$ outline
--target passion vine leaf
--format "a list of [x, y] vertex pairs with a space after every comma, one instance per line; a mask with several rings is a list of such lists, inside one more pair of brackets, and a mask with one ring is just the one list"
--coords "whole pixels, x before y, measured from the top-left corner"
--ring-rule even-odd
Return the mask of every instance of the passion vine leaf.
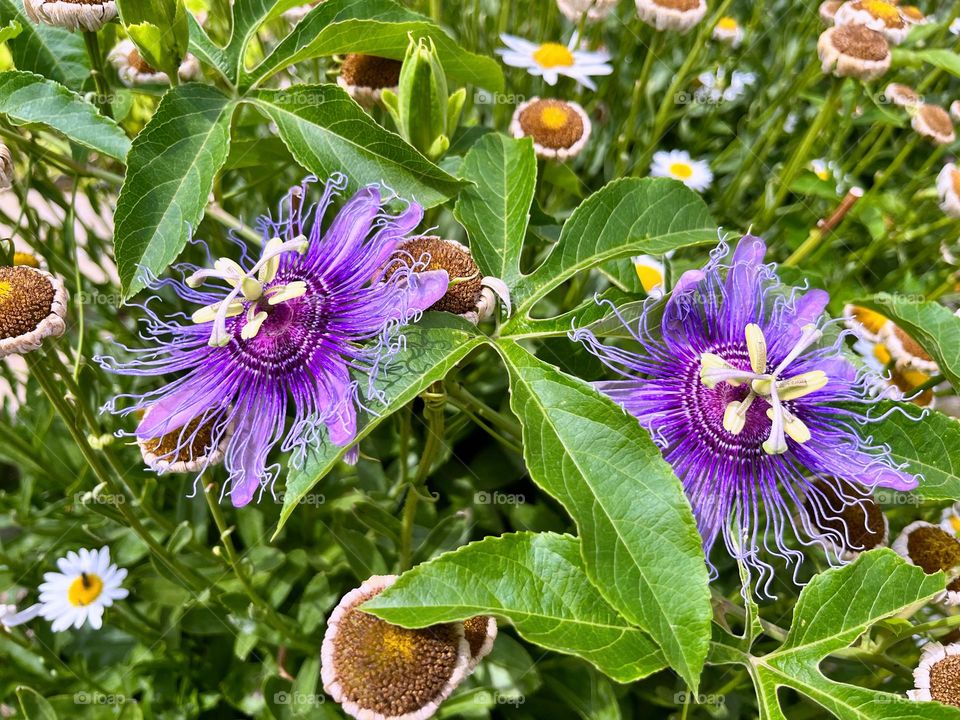
[[459, 83], [476, 85], [495, 92], [504, 89], [504, 79], [500, 67], [493, 59], [464, 50], [438, 26], [424, 16], [404, 8], [391, 0], [326, 0], [300, 21], [297, 26], [273, 51], [263, 62], [243, 77], [242, 87], [258, 85], [285, 67], [313, 58], [355, 52], [402, 60], [411, 36], [418, 38], [431, 38], [435, 44], [440, 62], [450, 78]]
[[[383, 405], [374, 407], [375, 413], [362, 413], [358, 418], [357, 442], [365, 437], [388, 416], [415, 398], [433, 382], [442, 378], [472, 351], [487, 341], [486, 336], [479, 334], [475, 327], [461, 318], [444, 313], [429, 313], [419, 322], [403, 329], [405, 348], [394, 357], [378, 381], [376, 388], [385, 398]], [[280, 531], [300, 502], [310, 491], [336, 464], [348, 449], [323, 442], [307, 460], [304, 466], [293, 471], [287, 479], [283, 505], [276, 533]]]
[[404, 188], [404, 194], [426, 207], [432, 207], [443, 202], [457, 193], [462, 183], [432, 163], [397, 135], [382, 128], [339, 87], [331, 84], [294, 86], [286, 90], [258, 90], [247, 98], [276, 124], [282, 139], [299, 163], [321, 178], [348, 168], [352, 187], [381, 182], [393, 188]]
[[[899, 613], [942, 592], [945, 580], [943, 573], [926, 575], [923, 570], [908, 563], [891, 550], [884, 548], [862, 554], [854, 563], [819, 574], [802, 591], [794, 611], [793, 622], [787, 638], [780, 648], [764, 656], [747, 656], [744, 661], [755, 683], [761, 712], [763, 719], [786, 718], [779, 706], [778, 687], [790, 687], [808, 697], [842, 720], [885, 720], [893, 716], [890, 706], [901, 703], [902, 712], [909, 708], [909, 717], [943, 720], [960, 720], [960, 711], [937, 703], [906, 703], [905, 697], [874, 690], [866, 690], [829, 679], [819, 670], [819, 665], [828, 655], [845, 649], [874, 624]], [[908, 717], [898, 710], [896, 717]]]
[[530, 139], [515, 140], [499, 133], [491, 133], [481, 138], [467, 153], [460, 170], [460, 178], [471, 183], [460, 193], [455, 209], [455, 215], [467, 231], [473, 256], [484, 274], [499, 278], [511, 288], [520, 277], [520, 259], [536, 185], [537, 169], [535, 153]]
[[[518, 282], [514, 290], [515, 318], [526, 315], [537, 301], [559, 285], [580, 272], [612, 259], [637, 254], [662, 254], [683, 246], [717, 242], [717, 229], [702, 198], [681, 183], [670, 179], [628, 178], [611, 182], [591, 196], [578, 207], [564, 225], [559, 240], [551, 253], [535, 271]], [[508, 334], [513, 330], [508, 322], [502, 332]]]
[[706, 562], [693, 514], [678, 480], [646, 432], [616, 404], [579, 379], [564, 374], [530, 354], [514, 341], [502, 340], [496, 345], [507, 365], [511, 384], [511, 407], [523, 426], [524, 455], [532, 480], [562, 503], [578, 525], [587, 574], [607, 601], [629, 621], [649, 633], [662, 649], [666, 661], [695, 689], [707, 654], [712, 616]]
[[6, 38], [14, 63], [19, 70], [36, 73], [76, 91], [80, 90], [91, 74], [82, 35], [57, 27], [33, 22], [25, 13], [22, 0], [0, 0], [0, 21], [8, 25], [14, 22], [20, 25], [21, 31], [14, 37]]
[[936, 361], [942, 373], [956, 389], [960, 390], [960, 318], [941, 304], [934, 302], [912, 300], [895, 294], [881, 293], [870, 297], [858, 299], [852, 302], [877, 311], [892, 320], [923, 347], [926, 352]]
[[[920, 410], [915, 405], [884, 402], [875, 409], [874, 414], [886, 416], [884, 421], [871, 424], [864, 432], [870, 436], [870, 442], [887, 445], [890, 449], [893, 460], [899, 463], [906, 463], [908, 471], [924, 477], [919, 487], [911, 493], [921, 501], [954, 501], [960, 499], [960, 422], [937, 411], [929, 411], [918, 417]], [[877, 498], [883, 502], [883, 495], [893, 498], [896, 491], [885, 489], [878, 491]]]
[[126, 156], [131, 144], [126, 134], [113, 120], [100, 114], [95, 107], [64, 86], [31, 72], [11, 70], [0, 73], [0, 115], [4, 115], [16, 124], [36, 123], [57, 131], [78, 144], [122, 161]]
[[229, 81], [232, 71], [231, 61], [222, 48], [211, 40], [203, 27], [192, 14], [188, 13], [188, 22], [190, 34], [190, 51], [205, 64], [217, 70], [223, 78]]
[[523, 638], [551, 650], [581, 657], [615, 680], [628, 683], [665, 668], [664, 658], [652, 640], [617, 614], [587, 578], [577, 538], [549, 533], [514, 533], [475, 542], [423, 564], [404, 574], [397, 583], [364, 605], [364, 610], [392, 623], [407, 627], [423, 627], [437, 623], [460, 621], [479, 615], [493, 615], [511, 623]]
[[145, 286], [140, 267], [158, 275], [177, 257], [203, 216], [216, 175], [228, 156], [230, 140], [230, 124], [235, 107], [235, 102], [211, 86], [189, 83], [166, 92], [151, 120], [134, 141], [128, 157], [128, 169], [117, 204], [115, 240], [115, 253], [124, 295], [127, 299]]

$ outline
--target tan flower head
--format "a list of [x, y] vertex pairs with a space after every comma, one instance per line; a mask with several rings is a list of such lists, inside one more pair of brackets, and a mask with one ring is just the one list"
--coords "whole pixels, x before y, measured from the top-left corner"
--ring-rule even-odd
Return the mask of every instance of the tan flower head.
[[826, 0], [819, 5], [819, 15], [823, 23], [828, 26], [834, 25], [835, 16], [837, 11], [843, 3], [843, 0]]
[[936, 185], [941, 199], [940, 206], [944, 213], [951, 217], [960, 218], [960, 169], [953, 163], [947, 163], [938, 175]]
[[889, 83], [883, 93], [886, 98], [897, 106], [908, 108], [913, 108], [922, 104], [922, 98], [914, 89], [904, 84], [898, 83]]
[[492, 651], [498, 632], [498, 626], [495, 618], [491, 616], [478, 616], [465, 620], [463, 624], [466, 638], [470, 648], [471, 657], [467, 672], [472, 672], [480, 662], [484, 658]]
[[960, 708], [960, 643], [953, 643], [945, 646], [937, 642], [932, 642], [925, 646], [918, 666], [914, 672], [915, 689], [908, 691], [907, 695], [911, 700], [925, 702], [933, 701]]
[[925, 24], [929, 21], [919, 7], [912, 5], [900, 5], [900, 10], [905, 20], [909, 23], [914, 25]]
[[912, 118], [911, 125], [917, 133], [939, 145], [951, 144], [956, 138], [953, 123], [948, 113], [939, 106], [930, 104], [921, 104], [915, 111]]
[[67, 306], [67, 295], [63, 282], [48, 272], [25, 265], [0, 268], [0, 358], [15, 354], [24, 354], [40, 348], [45, 337], [59, 337], [65, 330], [65, 318]]
[[73, 31], [78, 29], [93, 32], [97, 31], [117, 17], [117, 10], [114, 0], [24, 0], [24, 7], [28, 16], [35, 22], [61, 27]]
[[576, 156], [582, 151], [590, 137], [592, 126], [588, 116], [579, 104], [567, 101], [534, 97], [518, 106], [513, 115], [510, 126], [510, 132], [516, 138], [528, 137], [532, 138], [537, 156], [546, 159], [554, 159], [565, 160]]
[[[217, 418], [205, 419], [201, 417], [193, 420], [183, 427], [174, 429], [158, 438], [146, 439], [138, 438], [137, 442], [145, 463], [158, 474], [173, 473], [196, 473], [207, 467], [219, 464], [223, 461], [226, 447], [232, 434], [229, 429], [225, 432], [217, 432]], [[145, 420], [150, 414], [149, 408], [144, 415]], [[219, 436], [219, 442], [215, 442], [215, 436]]]
[[868, 491], [838, 480], [825, 481], [819, 479], [808, 494], [806, 505], [811, 516], [817, 518], [818, 526], [833, 533], [827, 542], [840, 559], [848, 561], [855, 559], [860, 553], [886, 545], [889, 541], [889, 522], [879, 506]]
[[585, 12], [587, 15], [587, 19], [591, 21], [598, 21], [607, 17], [617, 5], [618, 0], [557, 0], [558, 9], [572, 22], [579, 22]]
[[639, 17], [648, 24], [661, 31], [667, 30], [685, 33], [702, 20], [706, 13], [707, 7], [705, 0], [635, 0]]
[[[128, 87], [155, 85], [169, 85], [170, 81], [167, 74], [152, 67], [146, 62], [133, 42], [128, 39], [124, 39], [108, 54], [108, 59], [116, 69], [121, 82]], [[196, 79], [203, 73], [196, 57], [191, 54], [187, 54], [180, 66], [178, 73], [179, 79], [185, 82]]]
[[346, 713], [359, 720], [422, 720], [430, 717], [468, 674], [471, 652], [462, 623], [448, 623], [412, 630], [392, 625], [360, 609], [360, 605], [377, 595], [395, 582], [397, 576], [374, 576], [344, 596], [329, 618], [321, 652], [321, 672], [324, 688]]
[[[450, 281], [446, 294], [428, 309], [438, 311], [444, 311], [459, 315], [475, 324], [491, 316], [496, 305], [497, 296], [503, 298], [509, 316], [510, 309], [508, 289], [499, 279], [483, 276], [469, 249], [460, 243], [434, 236], [423, 236], [405, 240], [399, 244], [392, 258], [395, 262], [411, 267], [423, 263], [426, 271], [445, 270]], [[388, 278], [392, 273], [392, 269], [388, 268]]]
[[863, 80], [871, 80], [880, 77], [889, 69], [891, 62], [891, 55], [889, 46], [882, 34], [860, 25], [846, 25], [829, 28], [821, 34], [818, 43], [818, 52], [824, 73], [831, 73], [840, 77], [853, 77]]
[[[960, 567], [960, 542], [955, 536], [936, 525], [923, 521], [916, 521], [905, 527], [892, 546], [893, 550], [928, 574], [932, 574], [941, 571], [949, 573]], [[946, 606], [960, 605], [960, 578], [949, 581], [944, 592], [936, 597], [935, 601]]]
[[889, 322], [880, 329], [879, 340], [886, 347], [897, 366], [901, 368], [910, 368], [931, 375], [937, 374], [940, 370], [935, 362], [916, 340], [893, 322]]
[[860, 25], [879, 32], [892, 44], [896, 45], [902, 42], [906, 38], [911, 25], [904, 17], [898, 6], [885, 0], [851, 0], [842, 4], [835, 14], [834, 24], [838, 26], [847, 25]]
[[383, 90], [388, 89], [397, 92], [402, 63], [397, 60], [370, 55], [352, 53], [347, 55], [340, 67], [340, 73], [337, 79], [338, 84], [355, 100], [362, 106], [369, 109], [379, 102]]

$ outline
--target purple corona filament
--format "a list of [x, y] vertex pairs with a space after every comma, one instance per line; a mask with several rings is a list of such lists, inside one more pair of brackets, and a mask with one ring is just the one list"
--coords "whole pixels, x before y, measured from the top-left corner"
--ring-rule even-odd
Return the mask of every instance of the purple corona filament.
[[[151, 289], [168, 288], [191, 306], [191, 317], [176, 312], [160, 317], [151, 306], [154, 296], [141, 306], [145, 313], [141, 336], [148, 345], [139, 349], [123, 348], [136, 358], [122, 363], [111, 357], [96, 358], [105, 369], [124, 375], [174, 377], [166, 385], [139, 395], [120, 395], [109, 402], [104, 409], [124, 415], [136, 411], [146, 411], [134, 435], [142, 441], [174, 434], [178, 445], [170, 457], [189, 452], [200, 425], [212, 426], [212, 449], [225, 444], [224, 461], [229, 475], [228, 492], [235, 507], [246, 505], [259, 490], [271, 488], [279, 469], [266, 463], [275, 446], [292, 453], [295, 465], [302, 462], [308, 449], [321, 441], [324, 427], [332, 444], [349, 447], [356, 439], [360, 378], [365, 379], [367, 397], [378, 398], [374, 381], [403, 343], [399, 330], [445, 294], [449, 280], [445, 271], [426, 271], [422, 263], [411, 266], [390, 259], [399, 242], [415, 229], [423, 217], [422, 207], [412, 202], [394, 216], [383, 206], [395, 196], [384, 196], [379, 186], [367, 186], [348, 199], [324, 229], [323, 220], [334, 199], [346, 188], [346, 178], [338, 173], [326, 181], [321, 199], [311, 206], [303, 201], [315, 177], [291, 191], [280, 207], [279, 221], [261, 217], [257, 225], [264, 239], [260, 258], [250, 258], [242, 242], [240, 260], [208, 257], [207, 269], [185, 264], [175, 266], [181, 278], [152, 281]], [[355, 446], [347, 454], [356, 460]]]
[[744, 236], [731, 258], [722, 242], [704, 269], [685, 272], [665, 303], [650, 299], [635, 326], [620, 317], [640, 352], [603, 344], [588, 329], [576, 329], [570, 335], [623, 378], [595, 385], [633, 415], [651, 435], [681, 481], [692, 506], [707, 554], [721, 535], [730, 555], [745, 565], [765, 595], [774, 569], [760, 554], [761, 547], [794, 567], [794, 580], [804, 554], [787, 544], [788, 533], [804, 545], [819, 544], [836, 563], [836, 546], [850, 547], [849, 534], [837, 530], [838, 501], [846, 505], [862, 502], [862, 492], [879, 486], [908, 491], [918, 480], [893, 464], [887, 448], [868, 444], [856, 426], [871, 422], [868, 411], [870, 381], [843, 356], [844, 333], [827, 343], [818, 324], [829, 298], [823, 290], [802, 291], [780, 283], [774, 264], [764, 264], [765, 246], [760, 237]]

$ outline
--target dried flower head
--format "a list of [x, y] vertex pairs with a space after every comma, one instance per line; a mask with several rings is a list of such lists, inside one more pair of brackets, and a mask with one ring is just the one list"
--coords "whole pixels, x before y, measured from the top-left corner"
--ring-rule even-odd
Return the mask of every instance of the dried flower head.
[[889, 522], [879, 505], [863, 487], [830, 479], [814, 482], [814, 491], [808, 494], [806, 501], [808, 515], [815, 518], [819, 527], [823, 528], [834, 552], [844, 561], [851, 561], [863, 552], [884, 546], [889, 542]]
[[[774, 570], [760, 555], [763, 548], [798, 568], [804, 556], [785, 541], [790, 533], [830, 550], [838, 539], [836, 530], [808, 510], [806, 500], [817, 495], [816, 480], [829, 483], [845, 506], [862, 502], [863, 494], [877, 486], [912, 489], [917, 478], [896, 466], [887, 448], [867, 442], [854, 426], [870, 422], [870, 378], [845, 360], [844, 333], [826, 344], [818, 324], [829, 297], [821, 290], [804, 291], [782, 284], [773, 265], [763, 264], [766, 247], [760, 238], [745, 235], [731, 257], [725, 243], [716, 250], [706, 268], [684, 272], [665, 303], [649, 300], [638, 322], [622, 322], [641, 351], [605, 345], [589, 330], [579, 328], [572, 335], [622, 378], [597, 383], [597, 387], [635, 417], [654, 439], [681, 481], [690, 500], [707, 553], [721, 537], [729, 553], [757, 574], [758, 589], [765, 593]], [[861, 490], [856, 498], [844, 489], [849, 487]]]
[[[134, 43], [128, 39], [124, 39], [114, 47], [108, 55], [108, 59], [115, 68], [121, 81], [125, 86], [130, 87], [158, 85], [170, 85], [170, 79], [166, 73], [155, 69], [147, 63]], [[179, 79], [185, 82], [196, 79], [203, 73], [196, 57], [188, 53], [181, 64], [178, 73]]]
[[914, 672], [915, 689], [906, 692], [910, 700], [922, 702], [933, 701], [960, 708], [960, 643], [954, 643], [944, 646], [937, 642], [932, 642], [925, 646], [918, 665]]
[[900, 44], [906, 38], [911, 25], [905, 18], [897, 5], [885, 0], [851, 0], [843, 3], [837, 11], [834, 18], [835, 26], [850, 25], [860, 25], [879, 32], [893, 45]]
[[0, 143], [0, 190], [5, 190], [11, 188], [15, 178], [13, 161], [11, 153], [9, 149], [4, 143]]
[[881, 76], [889, 69], [891, 62], [891, 54], [888, 42], [882, 34], [861, 25], [843, 25], [829, 28], [821, 34], [818, 43], [818, 52], [824, 73], [831, 73], [840, 77], [853, 77], [863, 80], [872, 80]]
[[939, 106], [931, 104], [923, 104], [916, 108], [912, 118], [911, 125], [917, 133], [938, 145], [944, 145], [951, 144], [956, 138], [955, 130], [949, 114]]
[[497, 297], [501, 297], [510, 315], [509, 291], [500, 279], [483, 276], [469, 249], [461, 243], [434, 236], [423, 236], [406, 240], [398, 245], [392, 259], [394, 267], [419, 268], [428, 272], [444, 271], [449, 279], [447, 291], [429, 310], [444, 311], [459, 315], [475, 324], [491, 316], [496, 305]]
[[[925, 521], [916, 521], [905, 527], [892, 545], [892, 549], [914, 565], [919, 567], [929, 574], [943, 571], [948, 573], [960, 568], [960, 540], [940, 527]], [[960, 578], [949, 581], [944, 592], [936, 597], [935, 601], [946, 606], [960, 606]]]
[[392, 625], [360, 609], [361, 605], [394, 583], [397, 576], [373, 576], [343, 597], [329, 618], [321, 650], [322, 678], [325, 691], [350, 715], [361, 720], [424, 720], [430, 717], [469, 673], [471, 649], [462, 623], [446, 623], [419, 629], [408, 629]]
[[342, 62], [337, 80], [338, 85], [362, 106], [368, 109], [379, 103], [383, 90], [388, 89], [397, 92], [402, 62], [392, 59], [357, 53], [351, 53], [346, 56]]
[[46, 337], [58, 337], [64, 333], [67, 304], [67, 294], [62, 280], [43, 270], [26, 265], [16, 265], [11, 267], [0, 267], [0, 358], [15, 354], [23, 354], [39, 349]]
[[[103, 368], [122, 374], [152, 377], [176, 375], [169, 383], [140, 395], [121, 395], [104, 408], [123, 415], [148, 410], [135, 431], [137, 439], [149, 441], [177, 434], [176, 457], [190, 455], [194, 432], [179, 431], [198, 420], [197, 430], [215, 422], [207, 449], [226, 443], [225, 458], [231, 500], [237, 507], [249, 503], [257, 492], [271, 487], [278, 469], [268, 465], [268, 455], [276, 445], [293, 453], [293, 464], [303, 463], [307, 449], [319, 443], [325, 430], [331, 444], [349, 448], [355, 441], [360, 390], [359, 375], [365, 376], [367, 397], [378, 399], [376, 380], [400, 347], [399, 329], [440, 299], [447, 290], [447, 273], [407, 268], [388, 268], [388, 262], [398, 244], [422, 220], [422, 207], [412, 202], [395, 215], [385, 207], [395, 196], [385, 196], [379, 186], [368, 186], [355, 193], [330, 220], [324, 220], [336, 197], [347, 187], [346, 177], [337, 174], [326, 183], [318, 204], [304, 202], [314, 178], [293, 189], [281, 206], [280, 219], [260, 218], [263, 245], [259, 258], [251, 258], [243, 242], [241, 260], [208, 257], [206, 268], [185, 264], [174, 266], [182, 278], [150, 282], [153, 288], [167, 288], [198, 308], [185, 324], [171, 317], [161, 319], [148, 304], [143, 305], [145, 348], [125, 350], [138, 356], [126, 364], [109, 357], [97, 357]], [[358, 450], [353, 446], [346, 457], [354, 461]], [[132, 401], [129, 407], [118, 409], [121, 401]]]
[[936, 185], [940, 196], [940, 206], [944, 213], [951, 217], [960, 218], [960, 169], [953, 163], [947, 163], [938, 174]]
[[[159, 474], [172, 473], [194, 473], [222, 462], [231, 434], [229, 429], [224, 434], [217, 433], [217, 424], [215, 419], [210, 419], [205, 422], [198, 418], [157, 438], [136, 438], [145, 464]], [[148, 409], [142, 418], [146, 420], [155, 406]], [[220, 436], [215, 444], [215, 435]]]
[[913, 108], [921, 105], [923, 101], [920, 95], [911, 87], [900, 83], [889, 83], [884, 91], [884, 97], [896, 105], [905, 108]]
[[618, 0], [557, 0], [557, 5], [560, 10], [571, 22], [579, 23], [585, 12], [589, 21], [597, 21], [602, 20], [608, 16], [615, 8]]
[[888, 322], [881, 329], [879, 333], [879, 340], [888, 350], [898, 367], [910, 368], [925, 373], [930, 376], [938, 374], [939, 369], [936, 363], [917, 341], [901, 328], [892, 322]]
[[64, 28], [71, 31], [80, 30], [95, 32], [117, 17], [117, 9], [114, 0], [24, 0], [24, 7], [28, 16], [35, 22]]
[[820, 4], [818, 10], [821, 21], [828, 26], [833, 26], [835, 17], [837, 11], [843, 4], [843, 0], [826, 0]]
[[495, 618], [491, 616], [476, 616], [463, 621], [465, 636], [470, 649], [470, 661], [468, 667], [468, 673], [472, 672], [482, 660], [492, 651], [498, 632], [498, 626]]
[[588, 116], [579, 104], [567, 101], [534, 97], [518, 106], [514, 113], [510, 126], [510, 133], [517, 138], [528, 137], [532, 138], [537, 156], [542, 158], [565, 160], [576, 156], [582, 151], [590, 137], [592, 126]]
[[707, 5], [705, 0], [635, 0], [639, 17], [648, 24], [661, 31], [667, 30], [685, 33], [701, 21], [707, 12]]

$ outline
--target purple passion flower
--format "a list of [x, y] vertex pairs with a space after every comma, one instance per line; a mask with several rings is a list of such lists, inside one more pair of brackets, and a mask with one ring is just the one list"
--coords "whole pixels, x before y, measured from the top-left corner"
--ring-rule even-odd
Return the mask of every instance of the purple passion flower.
[[[121, 374], [143, 376], [177, 375], [167, 385], [140, 395], [119, 395], [104, 408], [116, 413], [145, 412], [134, 434], [140, 441], [165, 437], [171, 461], [189, 453], [200, 430], [210, 433], [210, 454], [223, 443], [231, 500], [236, 507], [247, 505], [258, 490], [271, 487], [279, 468], [267, 465], [268, 454], [278, 443], [299, 464], [326, 426], [330, 443], [347, 447], [355, 440], [360, 375], [368, 379], [367, 396], [377, 397], [373, 383], [390, 358], [403, 344], [397, 330], [443, 297], [449, 281], [445, 271], [426, 271], [421, 262], [390, 260], [399, 243], [422, 221], [422, 207], [412, 202], [394, 216], [383, 205], [395, 197], [384, 197], [379, 186], [366, 186], [349, 199], [325, 228], [322, 221], [332, 202], [346, 188], [346, 178], [338, 173], [326, 182], [320, 201], [312, 206], [302, 201], [315, 177], [293, 189], [281, 205], [278, 222], [266, 216], [257, 221], [264, 240], [259, 259], [249, 256], [242, 242], [240, 260], [208, 257], [208, 269], [186, 264], [175, 265], [181, 279], [152, 280], [151, 289], [168, 288], [196, 308], [191, 317], [172, 312], [162, 319], [149, 306], [154, 296], [141, 306], [146, 315], [141, 336], [149, 345], [142, 349], [123, 348], [137, 357], [124, 364], [110, 357], [97, 358], [103, 368]], [[117, 400], [132, 400], [126, 408], [117, 411]]]
[[730, 554], [745, 565], [766, 595], [774, 568], [759, 557], [760, 547], [794, 566], [795, 577], [804, 555], [786, 544], [787, 529], [804, 545], [820, 545], [831, 557], [831, 548], [850, 545], [849, 534], [837, 530], [838, 501], [846, 506], [862, 502], [862, 489], [883, 486], [905, 491], [916, 486], [916, 478], [895, 467], [886, 448], [866, 444], [855, 426], [870, 422], [864, 404], [869, 402], [867, 379], [842, 356], [843, 332], [831, 343], [821, 343], [823, 332], [816, 325], [828, 302], [828, 293], [816, 289], [803, 292], [780, 283], [774, 264], [763, 264], [766, 247], [761, 239], [747, 235], [728, 260], [728, 247], [721, 242], [705, 268], [684, 273], [665, 303], [649, 300], [635, 328], [620, 317], [641, 350], [637, 352], [602, 344], [588, 329], [577, 329], [570, 334], [624, 379], [596, 383], [597, 387], [633, 415], [651, 435], [682, 482], [693, 509], [708, 554], [720, 534]]

